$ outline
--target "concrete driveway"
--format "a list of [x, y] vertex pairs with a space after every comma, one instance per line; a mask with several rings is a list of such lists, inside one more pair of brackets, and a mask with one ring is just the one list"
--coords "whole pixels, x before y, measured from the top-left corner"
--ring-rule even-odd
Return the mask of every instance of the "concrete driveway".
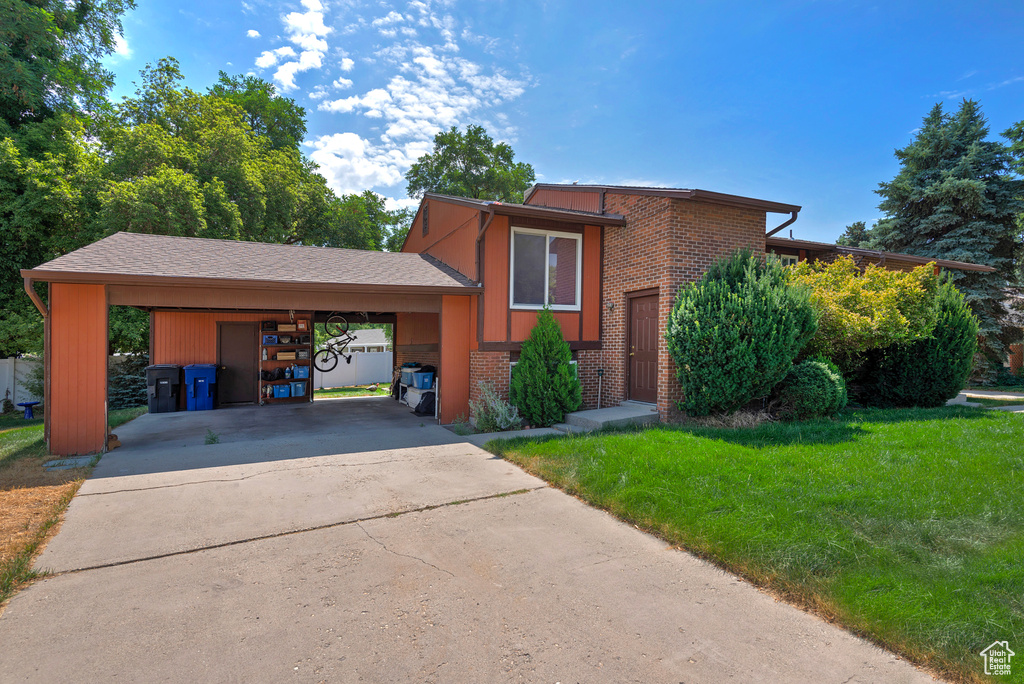
[[[453, 682], [926, 682], [932, 678], [868, 643], [764, 594], [735, 578], [587, 506], [382, 397], [302, 406], [145, 416], [118, 430], [125, 446], [105, 456], [69, 508], [66, 521], [37, 564], [58, 573], [16, 595], [0, 619], [0, 681]], [[220, 444], [203, 445], [208, 429], [219, 436]]]

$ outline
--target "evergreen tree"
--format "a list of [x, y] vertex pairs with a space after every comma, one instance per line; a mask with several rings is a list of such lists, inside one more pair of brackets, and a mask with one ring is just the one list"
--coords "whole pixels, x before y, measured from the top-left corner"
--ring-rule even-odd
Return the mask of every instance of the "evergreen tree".
[[849, 247], [866, 247], [871, 240], [871, 230], [867, 228], [865, 221], [857, 221], [847, 226], [841, 236], [836, 239], [836, 244]]
[[934, 106], [911, 145], [895, 152], [902, 169], [891, 182], [881, 184], [878, 193], [883, 199], [879, 207], [887, 216], [873, 229], [872, 247], [928, 257], [971, 262], [993, 267], [995, 272], [952, 271], [951, 276], [979, 320], [987, 356], [1002, 360], [1007, 346], [1020, 334], [1010, 323], [1006, 306], [1008, 287], [1016, 284], [1015, 255], [1019, 234], [1016, 219], [1023, 209], [1022, 182], [1012, 176], [1010, 149], [1001, 142], [985, 140], [990, 130], [977, 102], [965, 99], [956, 114], [945, 114], [940, 103]]
[[510, 387], [510, 403], [517, 407], [527, 423], [534, 427], [545, 427], [563, 421], [565, 413], [575, 411], [582, 403], [580, 384], [575, 371], [571, 364], [571, 352], [569, 346], [564, 340], [561, 329], [551, 312], [546, 308], [538, 313], [537, 322], [528, 338], [522, 345], [520, 357], [512, 372]]

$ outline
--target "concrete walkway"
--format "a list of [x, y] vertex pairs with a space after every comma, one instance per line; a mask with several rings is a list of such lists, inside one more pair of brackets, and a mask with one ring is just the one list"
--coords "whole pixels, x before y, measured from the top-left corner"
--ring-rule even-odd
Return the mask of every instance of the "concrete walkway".
[[[33, 585], [14, 598], [0, 619], [0, 681], [151, 681], [680, 682], [928, 682], [933, 678], [856, 637], [775, 599], [685, 553], [585, 505], [385, 399], [368, 399], [351, 406], [315, 405], [305, 414], [271, 408], [234, 410], [247, 438], [229, 431], [232, 410], [201, 416], [148, 416], [117, 431], [126, 446], [106, 456], [70, 507], [65, 525], [38, 562], [61, 573]], [[316, 423], [308, 436], [287, 434], [288, 427], [307, 420]], [[219, 431], [220, 445], [194, 444], [208, 429]]]

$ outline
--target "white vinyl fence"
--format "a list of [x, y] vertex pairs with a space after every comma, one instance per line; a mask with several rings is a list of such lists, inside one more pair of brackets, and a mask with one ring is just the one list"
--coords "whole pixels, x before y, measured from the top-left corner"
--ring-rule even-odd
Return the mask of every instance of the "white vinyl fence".
[[351, 363], [347, 364], [343, 358], [339, 358], [339, 363], [334, 369], [327, 373], [323, 373], [313, 368], [313, 387], [317, 389], [381, 383], [389, 384], [392, 378], [393, 366], [393, 354], [390, 350], [385, 352], [357, 352], [351, 354]]
[[29, 372], [41, 362], [36, 359], [31, 359], [10, 357], [6, 359], [0, 359], [0, 398], [9, 397], [14, 404], [30, 401], [41, 401], [42, 398], [31, 394], [22, 384], [29, 380]]

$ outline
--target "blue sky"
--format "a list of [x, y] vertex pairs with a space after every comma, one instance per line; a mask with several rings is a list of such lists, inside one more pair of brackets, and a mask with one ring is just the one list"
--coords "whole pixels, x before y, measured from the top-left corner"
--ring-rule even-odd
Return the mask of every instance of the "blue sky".
[[373, 189], [400, 202], [406, 199], [403, 175], [440, 129], [476, 123], [514, 147], [518, 159], [533, 164], [540, 181], [651, 185], [705, 189], [803, 205], [794, 236], [831, 242], [850, 221], [878, 219], [876, 184], [891, 179], [899, 169], [892, 151], [909, 143], [919, 123], [937, 101], [952, 111], [963, 97], [978, 98], [995, 135], [1024, 117], [1024, 2], [685, 2], [379, 1], [337, 0], [196, 2], [192, 0], [145, 0], [125, 18], [125, 42], [108, 63], [118, 77], [114, 97], [132, 93], [139, 69], [167, 54], [179, 58], [189, 86], [205, 90], [221, 71], [259, 74], [307, 109], [309, 131], [303, 148], [339, 193]]

